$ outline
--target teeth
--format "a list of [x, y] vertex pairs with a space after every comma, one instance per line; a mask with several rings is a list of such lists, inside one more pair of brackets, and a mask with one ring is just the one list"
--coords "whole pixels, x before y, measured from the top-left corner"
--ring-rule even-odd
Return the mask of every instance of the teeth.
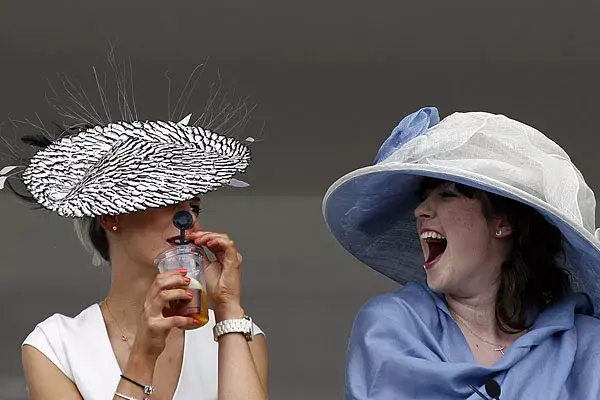
[[430, 231], [425, 231], [421, 233], [420, 238], [424, 240], [425, 239], [429, 239], [446, 240], [446, 237], [436, 232]]

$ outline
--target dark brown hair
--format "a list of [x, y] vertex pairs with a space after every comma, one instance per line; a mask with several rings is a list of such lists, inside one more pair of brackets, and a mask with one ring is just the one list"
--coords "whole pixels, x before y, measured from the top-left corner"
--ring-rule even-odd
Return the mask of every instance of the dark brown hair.
[[[559, 229], [545, 220], [538, 212], [531, 207], [522, 203], [461, 184], [454, 184], [455, 189], [464, 196], [478, 199], [482, 202], [484, 216], [489, 220], [495, 217], [504, 216], [513, 229], [512, 238], [512, 247], [508, 257], [501, 266], [500, 281], [495, 304], [495, 318], [501, 330], [507, 333], [515, 333], [530, 328], [538, 314], [548, 307], [564, 298], [571, 291], [571, 277], [568, 271], [560, 266], [564, 256], [562, 242], [562, 235]], [[420, 188], [420, 195], [447, 182], [431, 178], [424, 178]]]

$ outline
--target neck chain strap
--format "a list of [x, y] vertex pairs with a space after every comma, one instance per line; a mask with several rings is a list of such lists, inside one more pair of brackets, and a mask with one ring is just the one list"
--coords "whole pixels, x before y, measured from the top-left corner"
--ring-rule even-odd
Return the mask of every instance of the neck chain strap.
[[500, 344], [496, 344], [489, 341], [481, 337], [474, 332], [470, 328], [464, 320], [453, 310], [449, 308], [448, 308], [452, 316], [463, 326], [475, 337], [481, 341], [489, 345], [493, 346], [495, 351], [499, 352], [503, 355], [505, 354], [504, 350], [506, 349], [506, 346]]
[[125, 335], [123, 331], [119, 325], [110, 308], [106, 299], [104, 302], [103, 302], [111, 317], [118, 329], [121, 334], [121, 341], [126, 342], [130, 348], [131, 350], [132, 345], [129, 340], [129, 338]]

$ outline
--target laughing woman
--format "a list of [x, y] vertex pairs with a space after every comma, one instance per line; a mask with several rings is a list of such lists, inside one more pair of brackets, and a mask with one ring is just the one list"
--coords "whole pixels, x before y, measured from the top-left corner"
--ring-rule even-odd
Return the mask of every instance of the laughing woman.
[[[242, 142], [190, 123], [188, 116], [180, 121], [123, 121], [78, 125], [56, 139], [24, 137], [24, 141], [38, 147], [26, 166], [3, 168], [12, 174], [8, 182], [15, 192], [64, 217], [74, 219], [81, 241], [111, 267], [112, 279], [106, 300], [89, 307], [73, 318], [56, 314], [38, 324], [23, 343], [22, 358], [30, 396], [32, 400], [73, 399], [213, 399], [267, 399], [268, 363], [265, 337], [243, 310], [240, 293], [242, 259], [233, 242], [226, 234], [204, 231], [197, 216], [200, 209], [199, 196], [234, 182], [234, 175], [245, 171], [250, 161], [250, 151]], [[205, 267], [206, 290], [212, 302], [208, 323], [202, 326], [199, 320], [175, 313], [169, 305], [176, 301], [189, 301], [194, 295], [185, 269], [159, 273], [154, 263], [158, 255], [171, 246], [170, 239], [179, 233], [173, 221], [175, 214], [183, 211], [191, 219], [186, 239], [210, 250], [212, 262]]]
[[379, 150], [375, 165], [352, 172], [334, 183], [324, 198], [324, 216], [334, 236], [354, 257], [404, 286], [398, 292], [373, 297], [358, 313], [351, 333], [347, 361], [345, 399], [463, 399], [496, 398], [519, 399], [600, 399], [600, 381], [597, 372], [600, 366], [600, 245], [595, 232], [595, 196], [567, 155], [559, 146], [535, 129], [503, 116], [484, 113], [454, 113], [440, 122], [436, 108], [424, 108], [402, 120]]

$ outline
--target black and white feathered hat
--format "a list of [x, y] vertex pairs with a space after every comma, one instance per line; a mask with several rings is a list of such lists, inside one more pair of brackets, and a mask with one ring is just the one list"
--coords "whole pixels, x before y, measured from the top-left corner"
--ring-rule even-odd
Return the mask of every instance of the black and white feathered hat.
[[[235, 179], [236, 174], [245, 172], [251, 160], [249, 145], [256, 141], [252, 136], [240, 141], [235, 134], [245, 128], [252, 110], [242, 98], [232, 99], [235, 94], [223, 89], [218, 81], [211, 84], [206, 101], [198, 119], [191, 121], [191, 114], [183, 118], [184, 110], [207, 63], [199, 64], [192, 70], [173, 110], [170, 106], [171, 82], [167, 75], [169, 86], [168, 96], [169, 113], [166, 118], [139, 118], [135, 102], [132, 61], [122, 62], [117, 60], [115, 47], [111, 45], [108, 52], [108, 63], [114, 74], [114, 91], [110, 89], [106, 74], [102, 80], [98, 71], [93, 67], [99, 101], [94, 105], [81, 85], [76, 85], [64, 75], [60, 78], [64, 90], [57, 92], [50, 84], [51, 96], [45, 96], [57, 114], [54, 124], [58, 127], [58, 133], [49, 131], [38, 117], [38, 122], [23, 121], [37, 133], [24, 135], [14, 144], [2, 137], [9, 151], [6, 155], [20, 161], [0, 166], [0, 190], [7, 186], [18, 196], [40, 207], [53, 211], [64, 217], [76, 218], [123, 214], [176, 204], [213, 191], [223, 186], [246, 187], [248, 183]], [[34, 155], [22, 153], [22, 142], [33, 147]], [[114, 105], [118, 105], [119, 118], [112, 117]]]
[[127, 213], [175, 204], [214, 190], [225, 185], [238, 186], [248, 185], [232, 177], [245, 171], [251, 159], [250, 149], [237, 139], [217, 134], [201, 127], [189, 125], [190, 115], [178, 122], [164, 121], [146, 121], [118, 122], [93, 126], [49, 143], [32, 157], [27, 167], [8, 166], [0, 170], [0, 189], [4, 186], [6, 180], [19, 175], [34, 200], [42, 206], [65, 217], [90, 217]]

